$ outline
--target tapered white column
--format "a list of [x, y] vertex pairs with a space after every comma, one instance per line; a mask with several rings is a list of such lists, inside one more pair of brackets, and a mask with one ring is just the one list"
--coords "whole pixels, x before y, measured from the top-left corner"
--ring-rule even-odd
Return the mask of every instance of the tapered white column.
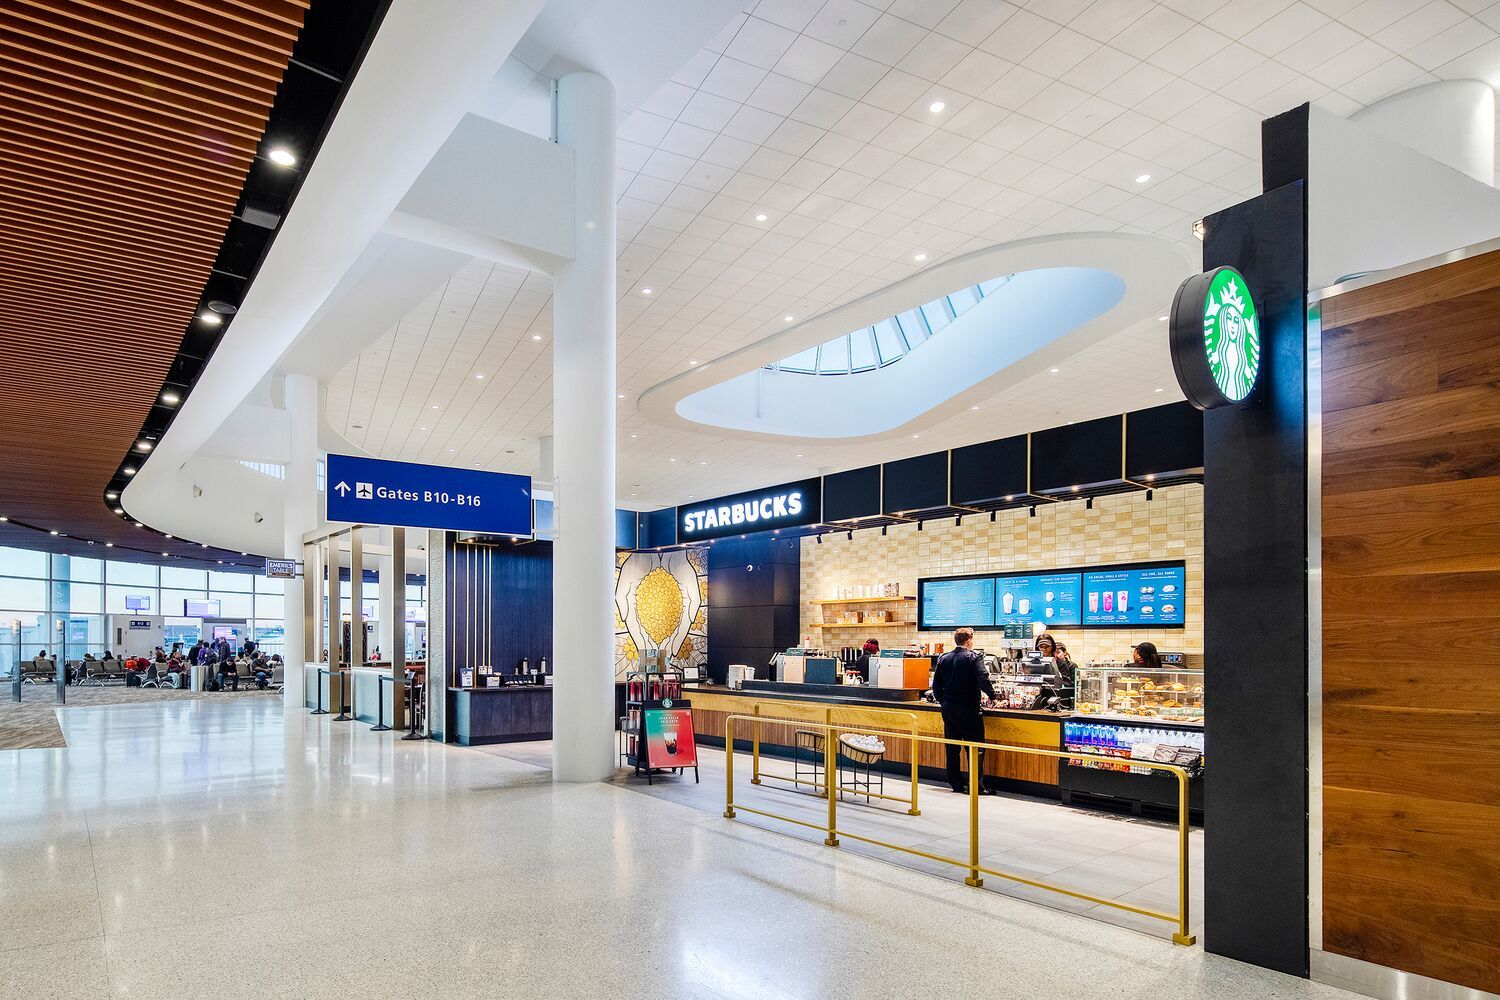
[[[318, 526], [316, 485], [318, 384], [314, 377], [303, 374], [287, 374], [284, 381], [283, 402], [288, 417], [289, 451], [285, 483], [283, 557], [303, 562], [303, 535]], [[296, 579], [285, 581], [283, 608], [284, 626], [285, 706], [300, 709], [304, 701], [304, 665], [309, 644], [306, 632], [304, 587], [319, 587], [319, 582], [307, 578], [308, 567], [302, 566]]]
[[575, 256], [554, 275], [554, 456], [556, 523], [553, 594], [555, 683], [553, 726], [554, 779], [577, 782], [607, 779], [615, 768], [613, 740], [613, 578], [614, 556], [616, 320], [615, 301], [615, 158], [616, 108], [613, 84], [596, 74], [579, 72], [562, 77], [557, 84], [557, 139], [574, 152]]

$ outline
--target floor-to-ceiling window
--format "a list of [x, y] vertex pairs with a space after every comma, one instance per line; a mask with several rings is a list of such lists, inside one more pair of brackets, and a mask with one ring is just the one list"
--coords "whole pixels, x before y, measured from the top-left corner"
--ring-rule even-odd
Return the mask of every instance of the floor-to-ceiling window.
[[244, 619], [243, 638], [254, 638], [267, 653], [282, 653], [284, 629], [283, 582], [254, 575], [60, 555], [0, 546], [0, 672], [9, 673], [18, 656], [26, 661], [42, 650], [77, 661], [90, 653], [99, 658], [108, 646], [104, 615], [134, 613], [163, 617], [165, 642], [190, 645], [199, 639], [205, 619]]

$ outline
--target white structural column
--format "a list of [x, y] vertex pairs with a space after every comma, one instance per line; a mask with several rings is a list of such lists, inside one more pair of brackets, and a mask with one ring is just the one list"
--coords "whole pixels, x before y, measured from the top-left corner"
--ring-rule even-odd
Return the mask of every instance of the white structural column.
[[[283, 398], [289, 426], [289, 461], [286, 468], [283, 554], [285, 558], [304, 561], [303, 535], [317, 527], [316, 490], [318, 383], [312, 375], [288, 374], [284, 380]], [[304, 665], [307, 646], [313, 647], [315, 662], [317, 641], [309, 643], [303, 613], [306, 587], [320, 587], [320, 582], [309, 578], [310, 566], [300, 566], [297, 578], [285, 581], [284, 618], [285, 706], [300, 708], [304, 701]]]
[[613, 577], [614, 561], [616, 321], [615, 296], [615, 178], [616, 104], [613, 84], [597, 74], [578, 72], [560, 78], [557, 93], [557, 139], [574, 153], [575, 257], [556, 272], [554, 290], [554, 445], [556, 529], [553, 596], [555, 681], [553, 727], [554, 779], [566, 782], [600, 781], [613, 774]]
[[[379, 553], [377, 561], [378, 589], [377, 632], [374, 646], [385, 660], [393, 660], [397, 639], [403, 636], [403, 624], [396, 618], [395, 551], [393, 536], [400, 530], [387, 526], [377, 528]], [[400, 590], [404, 597], [404, 578]]]

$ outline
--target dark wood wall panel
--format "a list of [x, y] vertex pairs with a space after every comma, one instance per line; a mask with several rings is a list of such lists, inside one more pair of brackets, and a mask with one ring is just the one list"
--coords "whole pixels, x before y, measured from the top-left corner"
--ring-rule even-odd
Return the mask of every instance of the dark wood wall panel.
[[1482, 990], [1500, 992], [1500, 711], [1500, 254], [1491, 253], [1338, 296], [1323, 304], [1323, 571], [1324, 947], [1329, 951]]

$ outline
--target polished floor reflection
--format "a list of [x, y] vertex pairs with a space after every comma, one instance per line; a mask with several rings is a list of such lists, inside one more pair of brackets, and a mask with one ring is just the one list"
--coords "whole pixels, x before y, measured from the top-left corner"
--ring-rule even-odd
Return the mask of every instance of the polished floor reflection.
[[7, 996], [38, 998], [185, 998], [604, 996], [795, 998], [979, 995], [993, 997], [1345, 997], [1351, 995], [1255, 969], [1111, 926], [724, 820], [707, 811], [607, 784], [556, 787], [534, 762], [413, 742], [294, 710], [285, 719], [279, 699], [239, 699], [73, 709], [62, 714], [68, 749], [0, 751], [0, 978]]

